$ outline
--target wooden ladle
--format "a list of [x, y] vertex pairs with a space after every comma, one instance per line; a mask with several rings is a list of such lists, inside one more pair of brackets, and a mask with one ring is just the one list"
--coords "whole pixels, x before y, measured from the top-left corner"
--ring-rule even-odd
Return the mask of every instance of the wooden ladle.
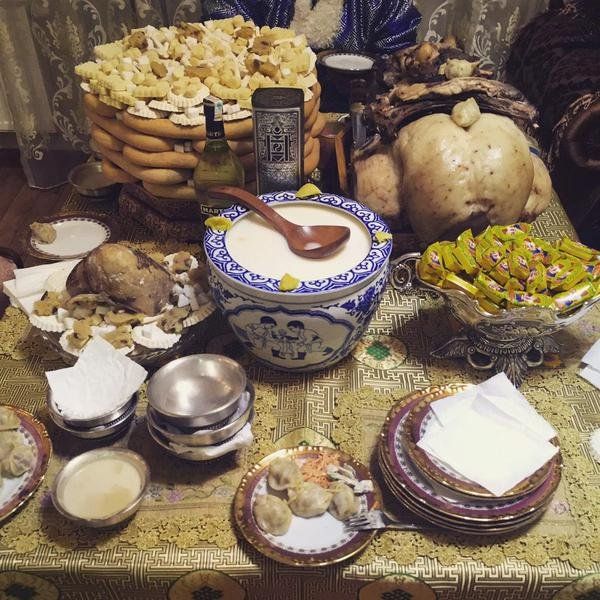
[[219, 199], [232, 200], [258, 213], [280, 233], [284, 236], [291, 251], [298, 255], [313, 259], [323, 258], [333, 253], [345, 243], [350, 236], [350, 229], [344, 226], [330, 225], [316, 225], [304, 226], [293, 223], [284, 218], [268, 205], [255, 195], [243, 189], [231, 186], [219, 186], [210, 188], [209, 192], [211, 196]]

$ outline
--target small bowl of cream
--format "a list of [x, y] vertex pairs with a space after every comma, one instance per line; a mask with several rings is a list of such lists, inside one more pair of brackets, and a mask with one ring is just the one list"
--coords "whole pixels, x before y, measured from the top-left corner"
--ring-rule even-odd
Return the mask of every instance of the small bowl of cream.
[[130, 450], [118, 448], [101, 448], [84, 453], [72, 459], [64, 466], [55, 479], [52, 489], [52, 500], [57, 510], [64, 516], [82, 525], [97, 528], [113, 526], [131, 517], [139, 508], [150, 481], [150, 473], [147, 463], [140, 455]]

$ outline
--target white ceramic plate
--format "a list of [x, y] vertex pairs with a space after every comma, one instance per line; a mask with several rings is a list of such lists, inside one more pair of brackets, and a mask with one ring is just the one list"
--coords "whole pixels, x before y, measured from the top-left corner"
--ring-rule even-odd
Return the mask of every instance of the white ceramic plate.
[[50, 224], [55, 228], [57, 236], [54, 242], [48, 244], [40, 242], [31, 234], [29, 245], [30, 253], [38, 257], [53, 260], [60, 260], [84, 257], [97, 247], [111, 239], [113, 232], [106, 218], [100, 215], [88, 216], [84, 214], [75, 214], [56, 217], [42, 221]]
[[[302, 446], [277, 451], [263, 459], [248, 472], [241, 482], [234, 499], [234, 515], [238, 526], [246, 538], [254, 547], [267, 556], [282, 563], [298, 566], [319, 566], [337, 563], [351, 557], [369, 544], [376, 532], [372, 530], [368, 531], [351, 531], [345, 528], [343, 522], [336, 519], [328, 512], [310, 519], [299, 517], [294, 515], [289, 529], [284, 535], [276, 536], [262, 532], [253, 516], [253, 506], [257, 496], [267, 493], [274, 493], [268, 486], [267, 480], [269, 464], [278, 457], [287, 456], [292, 458], [300, 465], [306, 460], [323, 458], [334, 464], [353, 466], [359, 480], [372, 479], [367, 468], [348, 455], [338, 450], [325, 447]], [[367, 511], [377, 504], [382, 505], [378, 489], [360, 496], [360, 511]]]

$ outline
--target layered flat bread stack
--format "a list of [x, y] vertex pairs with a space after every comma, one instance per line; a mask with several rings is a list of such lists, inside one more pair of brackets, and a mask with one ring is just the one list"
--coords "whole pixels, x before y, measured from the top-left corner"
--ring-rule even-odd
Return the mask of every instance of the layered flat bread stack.
[[96, 60], [78, 65], [75, 70], [82, 79], [85, 111], [91, 122], [91, 136], [103, 159], [103, 171], [108, 178], [118, 183], [138, 183], [155, 199], [168, 199], [171, 204], [185, 204], [195, 200], [192, 176], [206, 137], [202, 102], [209, 93], [224, 100], [225, 133], [233, 150], [240, 158], [245, 168], [247, 188], [253, 190], [256, 175], [252, 126], [251, 93], [260, 87], [298, 87], [305, 91], [305, 107], [304, 170], [307, 175], [315, 169], [319, 161], [319, 135], [325, 124], [324, 116], [319, 112], [320, 87], [315, 74], [315, 53], [307, 46], [305, 36], [283, 28], [258, 27], [239, 16], [227, 19], [157, 28], [150, 26], [134, 30], [124, 39], [95, 47]]

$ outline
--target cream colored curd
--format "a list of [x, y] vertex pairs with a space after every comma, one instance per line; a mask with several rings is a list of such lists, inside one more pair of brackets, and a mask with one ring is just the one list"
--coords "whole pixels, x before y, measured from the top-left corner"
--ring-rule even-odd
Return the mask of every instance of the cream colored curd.
[[335, 253], [325, 258], [313, 259], [298, 256], [290, 250], [283, 236], [276, 231], [259, 216], [254, 213], [249, 213], [237, 220], [226, 234], [226, 246], [229, 253], [236, 262], [249, 271], [271, 278], [280, 279], [286, 272], [302, 281], [328, 278], [348, 271], [361, 262], [371, 250], [371, 236], [367, 229], [357, 218], [345, 211], [311, 201], [304, 202], [290, 202], [269, 205], [285, 218], [300, 225], [339, 225], [349, 227], [351, 232], [349, 240]]
[[62, 505], [69, 514], [84, 519], [102, 519], [118, 513], [132, 504], [138, 497], [142, 488], [142, 479], [138, 470], [129, 462], [117, 457], [107, 457], [91, 461], [84, 464], [68, 478], [64, 482], [59, 491]]

